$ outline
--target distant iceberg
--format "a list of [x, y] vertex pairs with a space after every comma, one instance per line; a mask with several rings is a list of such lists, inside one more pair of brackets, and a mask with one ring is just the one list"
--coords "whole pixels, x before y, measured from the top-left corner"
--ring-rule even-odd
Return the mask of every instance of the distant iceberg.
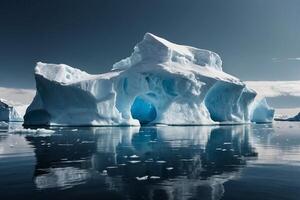
[[[35, 75], [37, 91], [36, 96], [26, 112], [24, 125], [69, 125], [73, 126], [86, 125], [102, 126], [121, 125], [157, 124], [178, 125], [198, 125], [224, 123], [243, 123], [253, 121], [250, 116], [255, 108], [251, 106], [256, 96], [256, 92], [246, 87], [246, 85], [237, 78], [222, 71], [222, 61], [218, 54], [207, 50], [175, 44], [147, 32], [141, 42], [136, 45], [131, 56], [114, 64], [110, 72], [97, 75], [91, 75], [78, 69], [62, 64], [49, 64], [38, 62], [35, 71]], [[268, 121], [273, 116], [267, 115]]]
[[252, 105], [253, 108], [251, 114], [251, 121], [259, 123], [265, 123], [272, 122], [274, 117], [275, 110], [268, 105], [266, 99], [267, 98], [263, 98], [259, 100], [255, 100], [253, 104]]
[[287, 119], [287, 121], [300, 121], [300, 113], [298, 113], [298, 114], [294, 116]]
[[300, 121], [300, 112], [294, 116], [290, 117], [286, 116], [276, 116], [274, 120], [279, 121]]
[[26, 111], [26, 109], [28, 105], [21, 105], [2, 99], [0, 99], [0, 121], [13, 122], [19, 122], [23, 121], [23, 117]]

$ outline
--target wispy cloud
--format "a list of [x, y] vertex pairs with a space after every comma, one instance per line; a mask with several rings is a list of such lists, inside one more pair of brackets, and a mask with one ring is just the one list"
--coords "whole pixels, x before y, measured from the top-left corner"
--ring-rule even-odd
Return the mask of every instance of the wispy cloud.
[[275, 58], [270, 59], [274, 62], [280, 62], [282, 60], [279, 58], [273, 57]]
[[264, 97], [268, 97], [287, 96], [293, 96], [300, 97], [300, 80], [298, 81], [245, 81], [246, 85], [257, 92], [259, 96]]
[[279, 58], [275, 57], [271, 59], [273, 62], [277, 62], [288, 61], [300, 61], [300, 57], [296, 57], [284, 58]]
[[287, 58], [287, 60], [296, 61], [300, 61], [300, 57], [297, 57], [293, 58]]

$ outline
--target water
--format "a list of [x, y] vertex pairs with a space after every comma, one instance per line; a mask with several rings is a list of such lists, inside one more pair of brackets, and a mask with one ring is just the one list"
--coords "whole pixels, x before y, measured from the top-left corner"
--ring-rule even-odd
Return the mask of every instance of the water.
[[10, 131], [21, 125], [11, 123], [9, 127], [0, 129], [0, 199], [52, 199], [132, 199], [136, 200], [151, 199], [172, 199], [181, 200], [185, 199], [238, 200], [278, 200], [300, 199], [300, 123], [293, 122], [277, 122], [270, 124], [225, 126], [179, 127], [146, 127], [142, 128], [132, 127], [66, 128], [56, 128], [54, 134], [14, 133]]

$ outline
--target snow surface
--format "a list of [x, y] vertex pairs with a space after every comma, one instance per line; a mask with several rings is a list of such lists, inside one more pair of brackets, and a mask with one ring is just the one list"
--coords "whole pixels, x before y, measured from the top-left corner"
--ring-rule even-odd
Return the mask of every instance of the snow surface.
[[25, 114], [27, 107], [27, 105], [22, 105], [13, 103], [3, 99], [0, 99], [0, 121], [13, 121], [17, 122], [19, 121], [23, 121], [23, 117]]
[[[246, 85], [237, 78], [222, 71], [222, 61], [218, 54], [207, 50], [175, 44], [147, 32], [143, 40], [135, 46], [132, 55], [114, 64], [110, 72], [98, 75], [91, 75], [85, 72], [63, 64], [49, 64], [38, 62], [35, 71], [35, 75], [37, 90], [36, 96], [26, 112], [24, 125], [31, 125], [131, 125], [150, 124], [187, 125], [194, 125], [213, 124], [221, 122], [235, 122], [242, 123], [251, 121], [250, 116], [254, 109], [251, 105], [257, 93], [246, 87]], [[261, 117], [265, 116], [270, 117], [262, 113]]]

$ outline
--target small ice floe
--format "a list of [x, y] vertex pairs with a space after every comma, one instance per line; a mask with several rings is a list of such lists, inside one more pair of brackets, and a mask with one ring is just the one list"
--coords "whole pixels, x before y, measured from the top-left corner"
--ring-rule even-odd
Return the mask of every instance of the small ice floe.
[[144, 181], [148, 179], [148, 178], [147, 174], [146, 176], [138, 177], [136, 177], [136, 180], [140, 181]]
[[8, 132], [13, 133], [25, 133], [38, 134], [40, 136], [48, 136], [53, 133], [55, 133], [55, 131], [53, 130], [43, 128], [33, 129], [27, 128], [29, 129], [13, 129]]
[[39, 129], [37, 129], [36, 133], [39, 134], [43, 133], [44, 134], [51, 134], [56, 132], [53, 130], [41, 128]]
[[117, 169], [117, 166], [109, 166], [107, 167], [105, 168], [107, 169]]
[[173, 167], [167, 167], [166, 170], [170, 171], [174, 169]]
[[129, 161], [129, 163], [136, 164], [136, 163], [140, 163], [142, 161], [136, 160], [131, 160], [133, 161]]
[[140, 157], [136, 155], [132, 155], [132, 156], [129, 157], [133, 159], [139, 158]]
[[15, 146], [12, 144], [10, 144], [10, 148], [13, 148]]
[[102, 173], [102, 175], [107, 175], [107, 170], [103, 170]]
[[180, 161], [185, 162], [190, 162], [194, 160], [190, 158], [182, 158], [184, 159], [180, 159]]
[[81, 144], [91, 144], [95, 143], [95, 141], [82, 141]]
[[169, 125], [166, 124], [156, 124], [155, 126], [160, 127], [164, 127]]
[[158, 176], [150, 176], [151, 181], [152, 180], [157, 180], [161, 178]]
[[7, 127], [8, 125], [9, 124], [3, 121], [0, 121], [0, 127]]
[[78, 129], [73, 129], [70, 131], [74, 132], [78, 131]]
[[60, 146], [65, 146], [63, 147], [73, 146], [74, 144], [65, 143], [61, 143], [57, 145]]

